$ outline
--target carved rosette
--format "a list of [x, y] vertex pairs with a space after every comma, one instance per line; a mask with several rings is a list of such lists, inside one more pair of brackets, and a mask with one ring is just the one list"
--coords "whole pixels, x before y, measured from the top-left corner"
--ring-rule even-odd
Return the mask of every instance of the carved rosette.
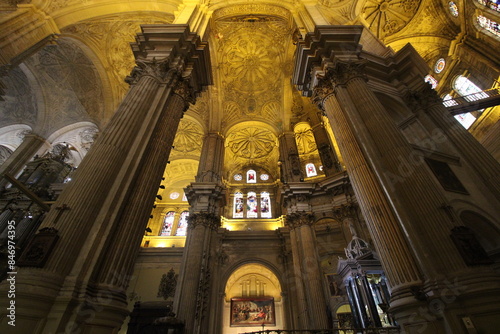
[[193, 214], [188, 217], [188, 228], [191, 229], [195, 229], [198, 225], [202, 225], [211, 229], [215, 231], [217, 231], [220, 226], [220, 217], [219, 217], [212, 213], [208, 213], [203, 212], [199, 213]]
[[170, 68], [168, 60], [158, 61], [154, 58], [152, 61], [146, 60], [137, 60], [136, 62], [137, 66], [134, 67], [130, 75], [125, 78], [125, 82], [126, 82], [130, 85], [134, 85], [144, 76], [149, 76], [154, 78], [160, 83], [166, 83], [170, 81], [179, 72], [174, 68]]
[[293, 229], [306, 225], [311, 226], [314, 224], [314, 216], [312, 213], [308, 212], [295, 212], [297, 213], [292, 213], [287, 215], [285, 220], [285, 224], [288, 228]]

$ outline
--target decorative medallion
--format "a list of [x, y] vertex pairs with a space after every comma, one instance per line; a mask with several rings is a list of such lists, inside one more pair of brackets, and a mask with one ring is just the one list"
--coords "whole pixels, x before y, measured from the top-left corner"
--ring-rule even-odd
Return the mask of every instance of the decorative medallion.
[[269, 154], [276, 146], [276, 137], [268, 130], [255, 127], [248, 127], [237, 132], [230, 134], [227, 141], [230, 149], [234, 154], [236, 156], [244, 158], [253, 159], [263, 157]]
[[201, 127], [194, 122], [187, 119], [188, 118], [183, 118], [180, 123], [176, 134], [173, 146], [176, 152], [188, 153], [202, 150], [201, 149], [201, 146], [203, 134]]
[[442, 72], [444, 70], [446, 63], [444, 59], [445, 58], [439, 58], [435, 64], [434, 68], [434, 72], [438, 74]]
[[364, 19], [368, 25], [369, 29], [375, 33], [377, 37], [382, 39], [395, 33], [402, 29], [414, 16], [420, 4], [420, 0], [404, 0], [400, 1], [390, 0], [368, 0], [362, 14]]

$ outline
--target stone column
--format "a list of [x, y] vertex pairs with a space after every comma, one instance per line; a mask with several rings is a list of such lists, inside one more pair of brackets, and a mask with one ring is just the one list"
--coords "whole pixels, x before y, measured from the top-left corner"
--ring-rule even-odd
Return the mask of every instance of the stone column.
[[313, 116], [311, 111], [309, 120], [322, 163], [324, 172], [326, 176], [330, 176], [342, 170], [336, 153], [330, 140], [327, 132], [325, 128], [323, 123], [320, 119], [320, 116], [316, 114]]
[[338, 99], [333, 95], [333, 86], [325, 84], [316, 88], [316, 98], [322, 96], [321, 103], [331, 123], [332, 129], [338, 139], [339, 149], [344, 160], [351, 183], [361, 210], [365, 218], [373, 240], [391, 284], [393, 291], [410, 285], [421, 284], [422, 280], [418, 267], [396, 218], [383, 192], [365, 158], [340, 104]]
[[281, 163], [282, 182], [286, 183], [291, 182], [298, 182], [302, 179], [303, 181], [302, 168], [299, 157], [298, 150], [295, 138], [295, 134], [292, 132], [285, 132], [279, 136], [280, 163]]
[[196, 181], [186, 188], [185, 192], [191, 207], [188, 222], [188, 230], [179, 277], [179, 283], [174, 300], [174, 310], [177, 314], [177, 318], [185, 324], [185, 333], [207, 333], [211, 331], [209, 324], [217, 322], [213, 319], [209, 319], [217, 316], [218, 312], [213, 312], [213, 306], [218, 304], [211, 298], [215, 293], [216, 285], [213, 281], [214, 277], [218, 277], [216, 262], [217, 262], [216, 254], [218, 243], [217, 231], [220, 226], [220, 213], [224, 206], [224, 192], [221, 175], [224, 152], [224, 141], [222, 135], [215, 133], [209, 133], [204, 140]]
[[[138, 247], [145, 228], [153, 200], [168, 157], [156, 157], [168, 152], [186, 100], [180, 97], [179, 89], [190, 87], [198, 88], [210, 83], [209, 68], [204, 68], [204, 45], [186, 26], [164, 25], [155, 25], [144, 27], [134, 46], [138, 58], [136, 67], [128, 79], [131, 87], [112, 119], [92, 147], [46, 217], [41, 227], [57, 229], [59, 237], [43, 268], [19, 268], [17, 279], [19, 294], [15, 295], [19, 306], [17, 316], [19, 321], [27, 324], [24, 331], [34, 333], [71, 331], [98, 327], [102, 330], [117, 331], [127, 313], [124, 293], [136, 251], [127, 247]], [[108, 287], [105, 295], [101, 287], [96, 288], [96, 279]], [[137, 224], [133, 231], [127, 229], [123, 224], [131, 226]], [[194, 65], [190, 63], [192, 55], [198, 59]], [[7, 285], [1, 284], [0, 290], [6, 293]], [[168, 148], [157, 151], [163, 144]], [[154, 55], [150, 55], [148, 50], [155, 50]], [[137, 230], [137, 236], [129, 235]], [[128, 249], [122, 256], [119, 252]], [[133, 245], [126, 245], [128, 239]], [[122, 217], [130, 221], [121, 221]]]
[[[28, 134], [24, 136], [23, 141], [9, 157], [4, 163], [0, 165], [0, 175], [9, 174], [15, 177], [44, 145], [48, 146], [49, 145], [45, 140], [45, 139], [35, 134]], [[0, 188], [5, 187], [9, 182], [2, 178], [0, 181]]]
[[[292, 242], [292, 253], [294, 257], [294, 267], [299, 264], [301, 275], [300, 280], [302, 280], [306, 299], [308, 319], [308, 329], [324, 329], [328, 328], [327, 305], [322, 280], [322, 271], [319, 262], [316, 246], [315, 234], [312, 226], [314, 222], [314, 217], [311, 213], [289, 213], [286, 218], [286, 224], [295, 234], [295, 242]], [[296, 254], [300, 256], [297, 260], [295, 258]]]
[[300, 262], [302, 255], [300, 252], [300, 241], [297, 236], [297, 232], [295, 228], [290, 228], [290, 241], [291, 245], [293, 269], [294, 287], [294, 294], [296, 305], [293, 306], [293, 314], [299, 329], [304, 329], [309, 327], [310, 320], [307, 308], [307, 302], [304, 289], [304, 284], [305, 284]]
[[455, 147], [459, 153], [465, 160], [474, 165], [474, 168], [479, 176], [484, 180], [484, 184], [488, 187], [494, 196], [500, 199], [500, 165], [490, 153], [453, 117], [443, 104], [435, 90], [431, 89], [429, 85], [424, 85], [420, 91], [410, 91], [407, 97], [408, 102], [420, 111], [426, 113], [438, 128], [444, 132], [444, 134]]

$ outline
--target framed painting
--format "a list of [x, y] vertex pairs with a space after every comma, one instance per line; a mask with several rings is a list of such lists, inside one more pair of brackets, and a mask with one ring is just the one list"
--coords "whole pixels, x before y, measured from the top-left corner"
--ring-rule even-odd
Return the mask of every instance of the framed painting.
[[231, 305], [230, 326], [235, 327], [244, 327], [268, 325], [276, 325], [274, 302], [273, 297], [263, 297], [257, 298], [231, 298]]

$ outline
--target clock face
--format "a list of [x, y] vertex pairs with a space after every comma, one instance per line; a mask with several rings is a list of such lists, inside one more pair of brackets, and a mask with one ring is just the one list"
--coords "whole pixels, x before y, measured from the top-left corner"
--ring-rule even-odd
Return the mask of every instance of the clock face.
[[269, 179], [269, 175], [267, 174], [261, 174], [260, 177], [261, 180], [265, 181]]
[[234, 180], [237, 181], [241, 181], [242, 179], [242, 175], [240, 174], [235, 174], [234, 176]]

